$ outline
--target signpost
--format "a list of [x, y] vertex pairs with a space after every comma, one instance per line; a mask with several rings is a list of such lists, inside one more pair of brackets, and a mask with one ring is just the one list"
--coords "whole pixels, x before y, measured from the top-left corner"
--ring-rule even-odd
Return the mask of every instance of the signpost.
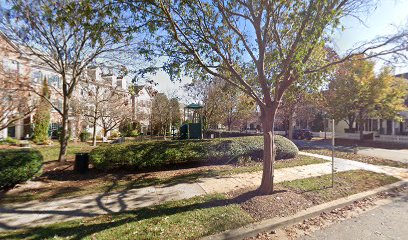
[[334, 186], [334, 154], [335, 138], [335, 122], [333, 118], [332, 121], [332, 189]]

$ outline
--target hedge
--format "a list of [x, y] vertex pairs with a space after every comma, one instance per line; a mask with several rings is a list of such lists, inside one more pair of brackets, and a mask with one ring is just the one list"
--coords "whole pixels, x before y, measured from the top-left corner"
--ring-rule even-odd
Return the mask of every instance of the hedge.
[[6, 150], [0, 150], [0, 189], [5, 188], [12, 187], [17, 184], [24, 182], [41, 173], [41, 169], [43, 160], [41, 153], [37, 150], [31, 149], [8, 149]]
[[[98, 169], [105, 170], [119, 168], [134, 168], [139, 169], [157, 167], [176, 164], [199, 162], [203, 163], [212, 161], [226, 162], [237, 158], [240, 156], [247, 156], [258, 159], [262, 158], [263, 146], [263, 137], [257, 136], [250, 136], [252, 137], [225, 138], [206, 140], [174, 141], [156, 141], [133, 143], [117, 144], [98, 147], [91, 151], [90, 156], [93, 166]], [[295, 144], [289, 140], [281, 136], [275, 136], [277, 149], [277, 154], [276, 159], [284, 159], [296, 157], [298, 150]]]

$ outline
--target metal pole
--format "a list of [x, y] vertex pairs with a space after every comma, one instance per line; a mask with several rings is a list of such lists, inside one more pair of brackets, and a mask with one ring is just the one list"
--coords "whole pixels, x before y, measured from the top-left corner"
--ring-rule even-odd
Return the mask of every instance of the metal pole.
[[334, 154], [335, 138], [335, 122], [333, 118], [332, 121], [332, 189], [334, 186]]

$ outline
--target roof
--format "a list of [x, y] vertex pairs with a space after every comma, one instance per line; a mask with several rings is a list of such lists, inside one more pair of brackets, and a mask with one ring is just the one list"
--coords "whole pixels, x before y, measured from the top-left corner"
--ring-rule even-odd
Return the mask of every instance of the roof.
[[18, 52], [21, 53], [21, 51], [17, 45], [12, 41], [10, 40], [8, 36], [6, 36], [6, 34], [0, 30], [0, 36], [12, 47]]
[[395, 75], [395, 77], [403, 78], [408, 79], [408, 72], [406, 73], [404, 73]]
[[203, 106], [199, 104], [197, 104], [193, 103], [188, 105], [184, 108], [191, 109], [199, 109], [203, 108]]

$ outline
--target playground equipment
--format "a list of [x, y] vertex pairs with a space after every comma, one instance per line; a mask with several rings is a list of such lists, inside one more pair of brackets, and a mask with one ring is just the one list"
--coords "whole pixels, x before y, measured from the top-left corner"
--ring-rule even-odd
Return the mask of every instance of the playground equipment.
[[202, 139], [203, 137], [203, 130], [202, 132], [203, 127], [202, 110], [203, 106], [198, 104], [190, 104], [185, 107], [184, 108], [184, 117], [183, 119], [184, 123], [180, 128], [180, 139]]

